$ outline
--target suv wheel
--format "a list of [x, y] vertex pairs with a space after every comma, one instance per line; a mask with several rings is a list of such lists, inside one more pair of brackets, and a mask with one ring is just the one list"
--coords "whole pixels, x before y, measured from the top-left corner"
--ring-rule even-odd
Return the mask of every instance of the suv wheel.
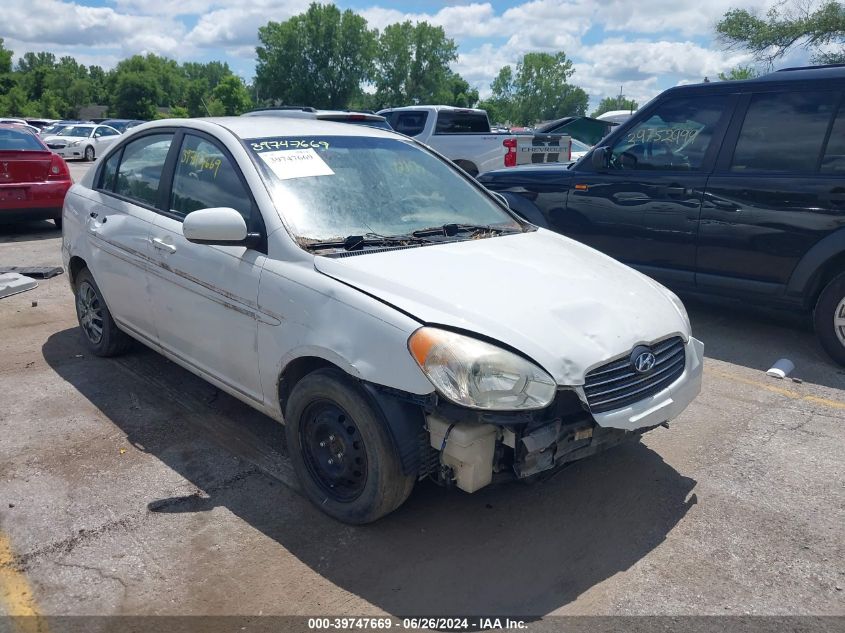
[[827, 353], [838, 363], [845, 365], [845, 273], [841, 273], [830, 281], [823, 290], [819, 297], [814, 313], [814, 322], [816, 333]]
[[374, 521], [398, 508], [409, 497], [416, 477], [403, 474], [400, 460], [381, 414], [349, 378], [338, 369], [320, 369], [302, 378], [293, 388], [286, 407], [285, 417], [288, 452], [307, 497], [322, 511], [345, 523], [362, 524]]
[[117, 327], [111, 315], [99, 289], [87, 268], [78, 273], [75, 285], [76, 311], [82, 335], [82, 340], [85, 347], [95, 355], [104, 357], [117, 355], [124, 352], [130, 347], [132, 339]]

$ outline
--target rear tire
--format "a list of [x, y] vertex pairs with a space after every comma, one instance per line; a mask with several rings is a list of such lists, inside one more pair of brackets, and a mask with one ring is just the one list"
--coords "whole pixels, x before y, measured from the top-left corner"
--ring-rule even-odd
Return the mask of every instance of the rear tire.
[[87, 146], [84, 151], [84, 160], [89, 162], [94, 161], [95, 157], [95, 152], [93, 146]]
[[474, 178], [478, 177], [479, 172], [478, 168], [471, 162], [463, 160], [459, 160], [454, 163], [462, 169], [469, 175]]
[[101, 292], [88, 269], [84, 268], [77, 275], [75, 282], [76, 310], [81, 332], [82, 342], [87, 349], [95, 355], [103, 357], [115, 356], [125, 352], [131, 347], [132, 339], [117, 327], [109, 311]]
[[845, 365], [845, 271], [831, 280], [822, 291], [814, 311], [814, 322], [816, 334], [825, 350], [838, 364]]
[[285, 417], [288, 451], [306, 496], [321, 510], [341, 522], [352, 524], [363, 524], [375, 521], [399, 507], [409, 496], [416, 478], [405, 474], [381, 412], [371, 404], [364, 394], [347, 375], [338, 369], [327, 368], [312, 372], [295, 384], [287, 403]]

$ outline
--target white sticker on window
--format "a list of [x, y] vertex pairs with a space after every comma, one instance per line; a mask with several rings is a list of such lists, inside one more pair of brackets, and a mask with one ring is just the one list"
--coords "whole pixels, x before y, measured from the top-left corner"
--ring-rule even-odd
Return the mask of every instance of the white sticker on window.
[[277, 177], [281, 180], [313, 176], [334, 175], [333, 171], [313, 148], [304, 149], [288, 150], [265, 152], [258, 154], [270, 168]]

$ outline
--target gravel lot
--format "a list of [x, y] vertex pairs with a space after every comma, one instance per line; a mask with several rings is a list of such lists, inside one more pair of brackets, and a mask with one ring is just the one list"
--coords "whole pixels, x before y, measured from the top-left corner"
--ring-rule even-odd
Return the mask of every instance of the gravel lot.
[[[40, 283], [36, 290], [0, 300], [3, 352], [0, 361], [0, 613], [87, 614], [521, 614], [845, 614], [845, 427], [845, 373], [827, 359], [804, 322], [732, 306], [688, 303], [696, 335], [706, 343], [704, 392], [672, 427], [648, 433], [642, 445], [625, 446], [571, 466], [542, 484], [490, 486], [473, 496], [420, 484], [402, 509], [372, 526], [350, 528], [325, 517], [296, 492], [276, 424], [142, 346], [120, 359], [90, 357], [81, 346], [66, 274]], [[59, 234], [49, 222], [0, 227], [0, 265], [61, 265]], [[795, 361], [797, 382], [767, 378], [764, 371], [782, 355]], [[88, 165], [73, 164], [77, 177]]]

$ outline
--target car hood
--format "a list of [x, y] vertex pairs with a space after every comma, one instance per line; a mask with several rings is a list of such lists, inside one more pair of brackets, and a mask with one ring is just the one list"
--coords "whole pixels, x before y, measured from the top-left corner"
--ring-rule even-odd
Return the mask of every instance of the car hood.
[[560, 385], [581, 385], [587, 371], [627, 352], [637, 345], [674, 335], [689, 336], [688, 325], [669, 297], [668, 291], [649, 278], [584, 245], [545, 229], [525, 233], [397, 250], [334, 257], [316, 256], [314, 261], [317, 271], [358, 289], [430, 325], [443, 325], [486, 336], [522, 352], [548, 371]]

